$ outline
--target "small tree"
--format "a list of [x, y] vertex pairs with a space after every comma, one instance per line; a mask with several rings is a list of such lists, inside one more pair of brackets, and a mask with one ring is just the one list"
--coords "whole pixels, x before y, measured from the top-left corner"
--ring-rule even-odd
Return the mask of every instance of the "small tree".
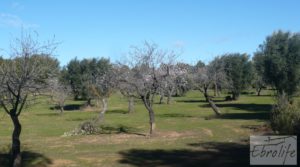
[[177, 71], [175, 81], [174, 79], [175, 85], [175, 96], [182, 96], [191, 89], [192, 89], [192, 83], [189, 77], [189, 73], [193, 68], [192, 66], [188, 64], [182, 63], [178, 62], [180, 63], [177, 63], [175, 68]]
[[65, 82], [69, 84], [72, 90], [73, 96], [74, 94], [74, 99], [77, 100], [81, 98], [83, 98], [83, 92], [85, 84], [82, 83], [83, 80], [81, 78], [82, 74], [81, 70], [80, 61], [75, 58], [68, 63], [66, 67], [64, 67], [62, 73], [63, 73], [63, 77], [61, 78], [65, 79], [64, 83]]
[[136, 96], [136, 90], [134, 86], [134, 85], [127, 83], [129, 82], [124, 82], [124, 79], [129, 78], [129, 77], [131, 73], [130, 68], [126, 65], [119, 64], [119, 65], [115, 67], [117, 72], [117, 78], [118, 88], [123, 96], [125, 96], [128, 100], [128, 113], [130, 113], [134, 112], [134, 99]]
[[232, 98], [233, 100], [237, 100], [242, 90], [247, 88], [250, 84], [253, 78], [252, 67], [251, 63], [249, 60], [249, 56], [245, 54], [234, 53], [232, 54], [227, 54], [222, 56], [221, 59], [223, 61], [224, 65], [224, 69], [226, 73], [228, 83], [228, 88], [232, 94]]
[[116, 87], [116, 77], [114, 72], [112, 68], [108, 70], [103, 74], [97, 74], [97, 76], [93, 84], [91, 84], [91, 89], [94, 95], [97, 99], [101, 101], [102, 105], [102, 111], [101, 111], [99, 116], [100, 120], [102, 120], [108, 108], [108, 99]]
[[[194, 89], [196, 89], [203, 93], [204, 96], [206, 101], [207, 101], [212, 108], [216, 115], [221, 115], [221, 111], [219, 109], [215, 104], [211, 98], [208, 93], [209, 87], [210, 89], [213, 83], [214, 85], [214, 79], [219, 76], [215, 76], [213, 75], [209, 72], [213, 72], [213, 66], [198, 67], [196, 65], [193, 70], [190, 73], [190, 77], [193, 82]], [[220, 76], [219, 78], [221, 78], [222, 73], [221, 75], [221, 73], [217, 74]]]
[[152, 135], [155, 129], [155, 114], [153, 109], [154, 99], [155, 95], [158, 93], [159, 87], [159, 76], [158, 69], [163, 62], [166, 52], [158, 49], [157, 45], [145, 42], [143, 47], [139, 48], [140, 47], [133, 47], [133, 51], [130, 53], [132, 57], [132, 61], [131, 61], [129, 66], [131, 67], [130, 73], [123, 78], [122, 81], [132, 85], [135, 89], [137, 96], [143, 101], [144, 105], [147, 110], [149, 114], [149, 118], [150, 128], [149, 134]]
[[71, 93], [71, 88], [67, 85], [63, 83], [57, 78], [52, 78], [54, 79], [50, 79], [49, 84], [49, 86], [51, 94], [51, 100], [54, 105], [59, 108], [61, 115], [64, 111], [65, 102]]
[[63, 70], [63, 79], [64, 77], [66, 83], [69, 83], [74, 95], [74, 99], [76, 100], [80, 99], [85, 100], [87, 100], [85, 106], [90, 108], [91, 104], [92, 96], [90, 89], [89, 90], [90, 84], [90, 80], [91, 76], [95, 73], [95, 68], [97, 61], [96, 59], [84, 59], [80, 61], [76, 58], [72, 60], [68, 63], [68, 64]]
[[253, 85], [256, 90], [258, 96], [260, 96], [261, 92], [264, 87], [266, 87], [266, 82], [264, 76], [264, 57], [261, 52], [259, 52], [259, 51], [255, 53], [253, 57], [253, 61], [254, 71], [253, 75], [254, 75]]
[[11, 58], [3, 61], [0, 65], [0, 78], [1, 83], [0, 94], [0, 103], [13, 122], [14, 128], [12, 136], [11, 159], [11, 166], [16, 167], [20, 167], [22, 161], [20, 149], [21, 144], [20, 140], [21, 128], [19, 117], [24, 108], [27, 101], [29, 100], [42, 90], [44, 89], [47, 83], [46, 80], [53, 75], [50, 74], [56, 70], [50, 68], [48, 60], [51, 59], [49, 55], [51, 54], [56, 45], [55, 43], [51, 42], [44, 44], [39, 43], [38, 41], [29, 34], [22, 34], [21, 38], [15, 40], [15, 45], [11, 45]]

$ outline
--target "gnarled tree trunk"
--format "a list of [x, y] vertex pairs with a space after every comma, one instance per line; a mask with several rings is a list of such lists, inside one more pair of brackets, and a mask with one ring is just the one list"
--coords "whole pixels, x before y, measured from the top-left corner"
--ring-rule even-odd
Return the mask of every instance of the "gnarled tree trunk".
[[167, 104], [170, 104], [171, 102], [171, 98], [172, 100], [171, 94], [168, 94], [167, 100]]
[[148, 110], [149, 114], [149, 118], [150, 128], [149, 134], [152, 135], [153, 135], [155, 128], [155, 117], [153, 109], [151, 108], [152, 109]]
[[214, 96], [218, 96], [218, 89], [217, 84], [218, 83], [214, 82]]
[[161, 93], [160, 98], [159, 104], [162, 104], [164, 96], [164, 94], [162, 94]]
[[221, 115], [221, 113], [219, 109], [211, 99], [208, 99], [209, 104], [212, 108], [216, 115], [219, 115], [217, 116]]
[[88, 97], [87, 103], [86, 101], [85, 107], [91, 107], [91, 100], [93, 99], [89, 98]]
[[60, 106], [60, 114], [63, 114], [64, 110], [64, 106]]
[[260, 86], [257, 90], [257, 96], [260, 96], [261, 94], [261, 92], [262, 88]]
[[207, 89], [204, 90], [204, 95], [206, 100], [209, 104], [215, 113], [215, 114], [219, 116], [220, 114], [221, 116], [221, 113], [219, 109], [211, 99], [208, 94]]
[[103, 119], [105, 114], [107, 110], [107, 105], [108, 101], [107, 98], [103, 98], [101, 99], [102, 105], [102, 112], [101, 110], [99, 117], [101, 121]]
[[233, 92], [232, 93], [232, 99], [234, 100], [238, 100], [239, 98], [239, 93]]
[[134, 97], [129, 97], [128, 102], [128, 113], [130, 113], [134, 112]]
[[14, 167], [21, 167], [22, 157], [21, 158], [20, 146], [21, 142], [20, 144], [21, 125], [19, 121], [18, 116], [14, 111], [11, 111], [10, 114], [10, 116], [13, 122], [14, 128], [12, 136], [12, 142], [11, 155], [12, 153], [11, 166]]
[[142, 100], [149, 114], [149, 121], [150, 127], [149, 134], [151, 137], [154, 133], [155, 127], [155, 115], [151, 105], [151, 102], [152, 98], [150, 101], [149, 95], [146, 97], [142, 97]]

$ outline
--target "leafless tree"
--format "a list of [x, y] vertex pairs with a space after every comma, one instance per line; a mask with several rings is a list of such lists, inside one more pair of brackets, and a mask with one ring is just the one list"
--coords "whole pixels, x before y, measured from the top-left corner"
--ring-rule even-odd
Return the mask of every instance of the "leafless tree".
[[160, 105], [162, 102], [162, 100], [165, 95], [167, 96], [167, 104], [170, 104], [172, 96], [174, 95], [177, 88], [177, 87], [184, 86], [187, 84], [186, 78], [187, 70], [178, 65], [179, 64], [172, 63], [168, 60], [169, 63], [165, 64], [162, 64], [158, 71], [160, 75], [159, 76], [159, 83], [160, 85], [159, 90], [161, 98], [160, 99]]
[[129, 82], [124, 82], [124, 79], [130, 78], [131, 73], [132, 74], [129, 67], [125, 65], [119, 63], [115, 68], [117, 72], [117, 78], [118, 88], [123, 96], [127, 98], [128, 100], [128, 113], [130, 113], [134, 112], [134, 99], [136, 96], [136, 91], [135, 87], [131, 84], [127, 83]]
[[192, 86], [191, 87], [191, 82], [189, 78], [189, 72], [193, 71], [190, 69], [192, 69], [190, 65], [184, 63], [180, 63], [180, 62], [176, 64], [176, 71], [177, 69], [176, 77], [174, 81], [176, 86], [175, 87], [175, 95], [177, 96], [181, 96], [189, 90], [190, 90]]
[[64, 111], [65, 102], [70, 95], [71, 95], [71, 91], [72, 91], [69, 85], [64, 84], [60, 82], [58, 78], [54, 78], [49, 80], [49, 86], [51, 94], [51, 100], [55, 107], [59, 107], [59, 108], [61, 115]]
[[143, 102], [145, 107], [149, 114], [150, 132], [149, 130], [150, 135], [153, 135], [155, 128], [155, 114], [153, 109], [154, 99], [155, 95], [159, 92], [159, 75], [158, 69], [163, 62], [166, 51], [159, 49], [157, 45], [151, 43], [145, 42], [143, 47], [133, 47], [130, 53], [132, 59], [130, 63], [129, 67], [131, 67], [130, 74], [127, 75], [121, 80], [131, 85], [135, 88], [136, 94]]
[[0, 97], [0, 103], [13, 122], [14, 128], [12, 136], [11, 161], [11, 166], [16, 167], [20, 167], [22, 161], [20, 149], [20, 143], [21, 125], [19, 120], [19, 116], [26, 105], [26, 101], [27, 102], [31, 99], [38, 93], [45, 88], [46, 84], [47, 84], [46, 79], [52, 76], [51, 75], [52, 71], [49, 66], [48, 61], [50, 58], [49, 56], [55, 48], [57, 44], [52, 41], [42, 44], [38, 42], [37, 38], [29, 34], [22, 33], [21, 38], [17, 38], [11, 46], [11, 58], [3, 61], [0, 65], [1, 88]]
[[209, 95], [208, 91], [212, 86], [212, 85], [216, 86], [221, 84], [221, 83], [225, 82], [225, 78], [224, 70], [220, 67], [213, 63], [215, 62], [213, 60], [208, 66], [200, 67], [195, 67], [190, 74], [190, 77], [193, 82], [194, 87], [202, 92], [206, 100], [212, 108], [216, 115], [220, 115], [221, 113], [219, 109], [215, 104], [212, 99]]

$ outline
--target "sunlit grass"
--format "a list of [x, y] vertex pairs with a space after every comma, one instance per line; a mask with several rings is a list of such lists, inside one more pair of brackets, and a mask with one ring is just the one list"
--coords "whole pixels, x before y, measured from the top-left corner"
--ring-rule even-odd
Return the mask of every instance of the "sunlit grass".
[[[135, 149], [145, 149], [150, 150], [161, 149], [165, 150], [178, 149], [194, 149], [188, 144], [203, 142], [240, 142], [241, 139], [247, 139], [252, 130], [244, 127], [251, 125], [262, 125], [267, 121], [273, 98], [272, 96], [254, 96], [256, 94], [242, 95], [238, 101], [223, 101], [225, 95], [214, 99], [225, 117], [208, 119], [215, 114], [207, 105], [199, 91], [192, 91], [187, 93], [185, 97], [174, 97], [171, 105], [163, 104], [155, 104], [154, 108], [156, 116], [157, 135], [152, 138], [147, 137], [149, 126], [148, 114], [140, 100], [136, 100], [135, 112], [127, 115], [127, 100], [116, 92], [109, 100], [109, 109], [105, 117], [105, 121], [103, 126], [114, 129], [123, 128], [127, 129], [130, 133], [117, 133], [83, 136], [79, 136], [63, 137], [64, 132], [68, 132], [76, 128], [80, 123], [97, 117], [101, 108], [93, 108], [94, 111], [80, 111], [80, 105], [84, 104], [84, 101], [76, 101], [68, 100], [66, 106], [70, 108], [62, 114], [55, 110], [51, 109], [52, 105], [47, 102], [47, 99], [43, 99], [37, 104], [23, 111], [20, 117], [22, 128], [21, 141], [23, 150], [39, 155], [35, 155], [46, 162], [36, 162], [40, 160], [28, 160], [27, 166], [34, 166], [51, 164], [54, 166], [127, 166], [128, 164], [119, 163], [123, 156], [119, 152]], [[12, 124], [9, 117], [1, 111], [0, 118], [0, 148], [6, 148], [10, 145], [10, 141], [12, 130]], [[2, 149], [2, 155], [6, 151]], [[26, 153], [28, 156], [33, 154]]]

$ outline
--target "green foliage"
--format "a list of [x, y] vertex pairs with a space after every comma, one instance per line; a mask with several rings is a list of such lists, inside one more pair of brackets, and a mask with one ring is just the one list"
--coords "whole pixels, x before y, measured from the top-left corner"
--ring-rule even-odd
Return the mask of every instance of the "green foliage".
[[90, 84], [96, 80], [97, 76], [105, 74], [108, 70], [112, 68], [112, 66], [109, 59], [102, 58], [100, 59], [92, 58], [94, 59], [84, 59], [80, 61], [76, 58], [72, 60], [71, 60], [67, 66], [62, 70], [62, 77], [65, 81], [69, 83], [72, 89], [75, 99], [87, 99], [92, 98], [92, 96], [90, 88]]
[[271, 113], [271, 126], [273, 130], [281, 134], [285, 134], [289, 135], [296, 134], [300, 134], [300, 105], [295, 102], [291, 105], [286, 95], [284, 93], [280, 95], [279, 95], [277, 99], [277, 102], [273, 109]]
[[200, 60], [199, 60], [195, 66], [197, 68], [201, 68], [205, 67], [205, 63]]
[[234, 100], [237, 100], [242, 90], [247, 88], [251, 82], [253, 78], [252, 65], [250, 61], [249, 60], [249, 56], [245, 54], [235, 53], [231, 54], [226, 54], [220, 57], [224, 64], [224, 67], [229, 87], [229, 89], [231, 92]]
[[262, 71], [265, 81], [275, 87], [281, 95], [284, 91], [289, 98], [295, 94], [299, 89], [300, 79], [300, 34], [298, 33], [294, 34], [287, 32], [278, 31], [267, 37], [263, 45], [260, 46], [260, 50], [256, 54], [255, 59], [258, 65], [261, 68], [260, 73]]

